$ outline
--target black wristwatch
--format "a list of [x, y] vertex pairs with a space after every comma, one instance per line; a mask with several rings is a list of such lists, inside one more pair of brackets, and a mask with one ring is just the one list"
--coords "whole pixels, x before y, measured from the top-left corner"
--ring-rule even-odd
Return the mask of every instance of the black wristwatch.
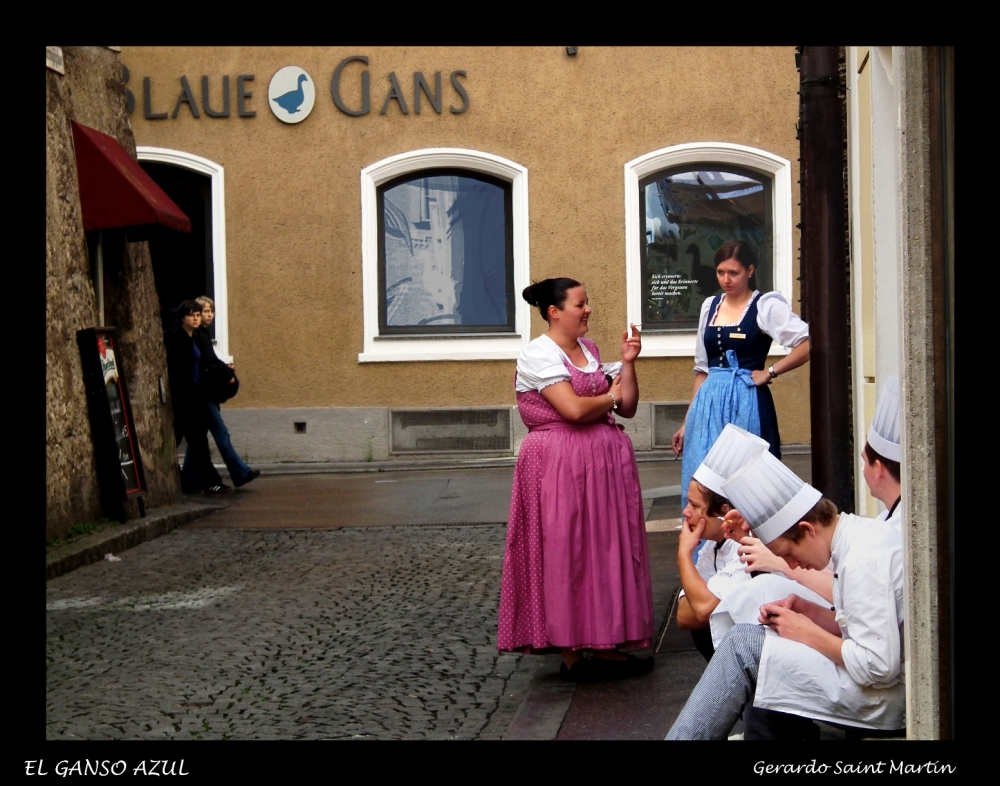
[[768, 371], [771, 379], [775, 379], [779, 376], [778, 375], [774, 370], [774, 366], [772, 365], [768, 367]]

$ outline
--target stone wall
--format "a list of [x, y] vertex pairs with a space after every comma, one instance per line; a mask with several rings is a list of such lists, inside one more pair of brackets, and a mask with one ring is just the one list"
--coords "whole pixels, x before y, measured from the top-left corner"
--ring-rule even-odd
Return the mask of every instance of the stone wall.
[[[101, 517], [101, 504], [76, 331], [98, 325], [98, 313], [83, 227], [71, 126], [71, 119], [114, 137], [134, 156], [135, 144], [125, 106], [119, 53], [107, 47], [63, 47], [65, 75], [46, 69], [46, 397], [47, 403], [46, 454], [47, 469], [46, 537], [60, 537], [71, 525]], [[105, 241], [105, 322], [116, 327], [148, 490], [146, 506], [165, 504], [180, 498], [179, 479], [174, 458], [172, 410], [159, 399], [159, 378], [166, 384], [166, 363], [151, 263], [147, 243], [127, 243], [123, 233], [110, 233]], [[127, 516], [138, 516], [136, 503], [126, 505]]]

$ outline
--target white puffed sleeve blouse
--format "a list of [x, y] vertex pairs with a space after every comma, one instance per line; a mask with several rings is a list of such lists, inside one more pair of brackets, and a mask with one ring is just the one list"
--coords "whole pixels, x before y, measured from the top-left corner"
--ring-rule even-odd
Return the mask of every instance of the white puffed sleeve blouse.
[[[759, 290], [748, 300], [744, 314], [757, 297], [757, 324], [761, 331], [786, 348], [793, 348], [809, 337], [808, 324], [792, 311], [784, 296], [777, 292], [759, 293]], [[695, 372], [708, 373], [707, 353], [704, 342], [704, 333], [712, 316], [710, 312], [714, 297], [709, 297], [704, 302], [701, 309], [695, 351]]]
[[[515, 390], [519, 392], [539, 391], [548, 386], [560, 382], [570, 380], [570, 374], [564, 363], [568, 358], [553, 340], [544, 334], [528, 344], [521, 352], [517, 361], [517, 374]], [[584, 343], [579, 343], [588, 362], [586, 367], [579, 369], [586, 373], [592, 373], [597, 370], [597, 362]], [[615, 377], [621, 373], [621, 362], [601, 363], [602, 373]]]

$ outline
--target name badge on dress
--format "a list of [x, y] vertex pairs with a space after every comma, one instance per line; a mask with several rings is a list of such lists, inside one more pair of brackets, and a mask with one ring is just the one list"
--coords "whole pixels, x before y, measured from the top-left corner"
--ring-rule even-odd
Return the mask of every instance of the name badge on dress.
[[729, 333], [729, 338], [732, 339], [744, 339], [746, 338], [746, 334], [740, 333]]

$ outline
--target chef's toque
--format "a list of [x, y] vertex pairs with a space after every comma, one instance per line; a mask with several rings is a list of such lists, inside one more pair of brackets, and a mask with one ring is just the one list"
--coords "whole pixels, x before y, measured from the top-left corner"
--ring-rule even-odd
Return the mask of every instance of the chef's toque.
[[897, 462], [901, 462], [901, 421], [899, 376], [893, 375], [886, 379], [876, 406], [875, 414], [867, 436], [867, 440], [872, 449], [885, 458]]
[[759, 454], [769, 448], [768, 442], [753, 434], [733, 424], [727, 424], [718, 437], [701, 464], [693, 475], [694, 479], [717, 494], [725, 496], [721, 488], [726, 480]]
[[803, 481], [769, 452], [764, 451], [739, 470], [723, 484], [723, 493], [749, 524], [755, 535], [765, 544], [770, 543], [802, 519], [823, 496], [819, 491]]

